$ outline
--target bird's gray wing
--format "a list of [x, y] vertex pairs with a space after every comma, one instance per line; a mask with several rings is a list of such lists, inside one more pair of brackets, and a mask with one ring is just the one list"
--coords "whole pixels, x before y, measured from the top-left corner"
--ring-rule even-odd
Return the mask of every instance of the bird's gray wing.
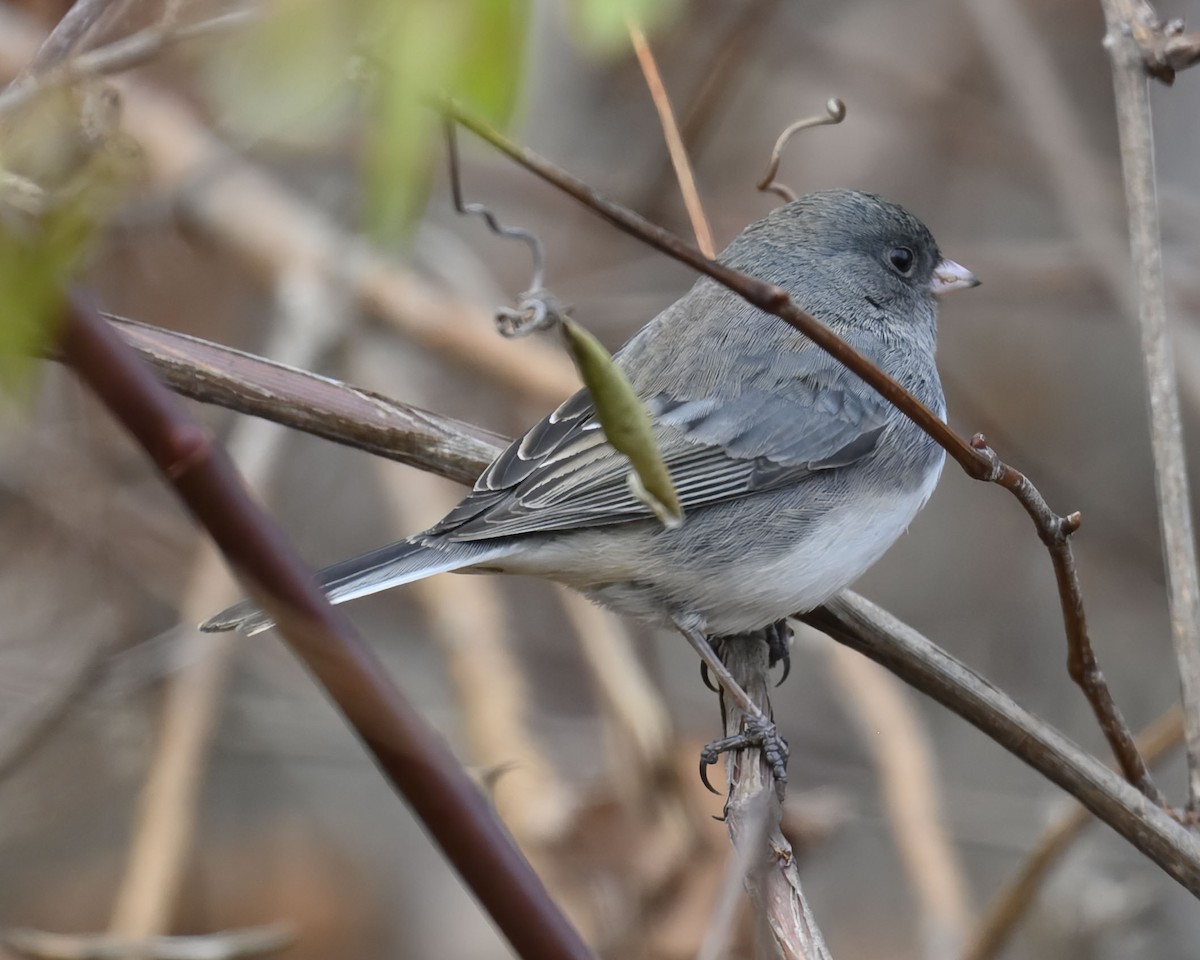
[[[646, 398], [660, 452], [671, 475], [685, 514], [697, 507], [799, 481], [814, 472], [848, 465], [873, 451], [894, 409], [840, 366], [830, 362], [781, 384], [760, 382], [732, 397], [675, 398], [661, 392]], [[651, 510], [630, 491], [628, 459], [607, 444], [588, 393], [580, 391], [514, 443], [479, 478], [472, 493], [429, 533], [453, 540], [479, 540], [581, 527], [600, 526], [653, 517]]]

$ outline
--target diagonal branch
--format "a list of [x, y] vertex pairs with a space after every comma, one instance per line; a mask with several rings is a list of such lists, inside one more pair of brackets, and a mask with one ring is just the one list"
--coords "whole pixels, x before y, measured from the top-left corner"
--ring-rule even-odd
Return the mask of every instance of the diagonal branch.
[[[1057, 731], [1018, 706], [1008, 696], [900, 621], [855, 595], [848, 593], [800, 618], [864, 654], [960, 716], [1076, 798], [1191, 891], [1200, 897], [1200, 840]], [[215, 386], [185, 375], [190, 351], [202, 351], [205, 366], [227, 350], [242, 364], [260, 363], [270, 370], [278, 396], [304, 398], [313, 381], [336, 396], [343, 392], [351, 398], [361, 393], [357, 388], [286, 368], [191, 337], [160, 331], [123, 321], [114, 325], [122, 337], [133, 340], [147, 361], [170, 375], [172, 387], [183, 395], [217, 402], [239, 410], [241, 385], [234, 378]], [[389, 400], [383, 409], [395, 412], [390, 426], [399, 437], [408, 421], [412, 431], [391, 451], [376, 446], [377, 437], [364, 449], [469, 483], [503, 450], [504, 440], [472, 427], [458, 446], [453, 439], [461, 423]], [[347, 425], [341, 405], [322, 413], [318, 402], [309, 396], [308, 431], [353, 446], [360, 446], [359, 425]], [[251, 392], [256, 414], [279, 420], [288, 404], [261, 406]], [[413, 455], [425, 442], [450, 453]], [[430, 464], [446, 456], [442, 470]]]
[[589, 950], [559, 909], [499, 821], [491, 804], [454, 758], [445, 742], [430, 728], [391, 682], [383, 665], [341, 614], [331, 607], [295, 551], [245, 489], [227, 457], [97, 312], [75, 299], [64, 312], [58, 342], [65, 360], [141, 445], [225, 555], [255, 598], [279, 625], [283, 637], [333, 699], [391, 783], [402, 794], [513, 947], [524, 960], [592, 960]]
[[604, 196], [536, 154], [510, 140], [454, 103], [444, 99], [439, 105], [444, 112], [516, 162], [569, 195], [613, 225], [663, 253], [726, 286], [753, 305], [782, 319], [863, 379], [946, 450], [972, 478], [998, 484], [1013, 494], [1029, 515], [1053, 565], [1068, 644], [1068, 673], [1083, 691], [1126, 778], [1160, 806], [1165, 803], [1135, 745], [1131, 733], [1114, 702], [1096, 662], [1087, 626], [1080, 584], [1069, 539], [1082, 522], [1078, 512], [1065, 517], [1056, 514], [1027, 477], [1000, 459], [980, 434], [967, 441], [883, 370], [853, 349], [826, 326], [798, 307], [783, 289], [730, 268], [709, 258], [676, 236]]

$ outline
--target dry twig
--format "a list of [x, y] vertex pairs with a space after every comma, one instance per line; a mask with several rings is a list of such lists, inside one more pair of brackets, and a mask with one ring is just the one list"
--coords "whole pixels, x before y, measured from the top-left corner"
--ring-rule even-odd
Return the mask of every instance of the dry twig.
[[968, 443], [896, 381], [848, 345], [823, 324], [798, 307], [781, 288], [746, 275], [710, 259], [674, 235], [608, 199], [528, 149], [514, 143], [454, 103], [443, 102], [442, 110], [510, 158], [566, 193], [621, 230], [731, 289], [750, 303], [790, 324], [868, 383], [940, 445], [972, 478], [998, 484], [1014, 495], [1030, 517], [1053, 563], [1068, 643], [1068, 674], [1082, 689], [1126, 777], [1158, 805], [1166, 803], [1136, 749], [1131, 734], [1113, 700], [1097, 664], [1087, 628], [1080, 584], [1069, 539], [1082, 522], [1077, 512], [1063, 518], [1054, 512], [1026, 476], [1002, 461], [979, 434]]
[[[209, 750], [220, 716], [221, 699], [243, 640], [234, 633], [204, 638], [201, 657], [171, 676], [166, 686], [155, 752], [139, 799], [138, 814], [126, 869], [116, 896], [109, 933], [137, 942], [170, 933], [195, 830]], [[269, 352], [302, 367], [313, 366], [337, 336], [338, 311], [325, 288], [312, 277], [296, 276], [278, 291], [279, 319], [272, 334]], [[238, 421], [224, 446], [247, 484], [254, 490], [268, 490], [285, 434], [259, 420]], [[228, 600], [236, 589], [219, 552], [207, 542], [194, 563], [179, 614], [189, 628]]]
[[641, 28], [630, 20], [627, 27], [634, 50], [656, 110], [675, 174], [699, 249], [708, 258], [716, 255], [711, 231], [698, 192], [693, 172], [666, 89], [648, 41]]
[[[960, 960], [992, 960], [1000, 953], [1039, 892], [1046, 877], [1088, 825], [1094, 821], [1093, 815], [1084, 806], [1072, 805], [1071, 809], [1045, 829], [1015, 874], [993, 898]], [[1183, 738], [1183, 716], [1177, 705], [1138, 735], [1137, 742], [1148, 763], [1153, 764]]]
[[1189, 777], [1189, 810], [1200, 814], [1200, 589], [1185, 455], [1171, 339], [1166, 313], [1154, 164], [1154, 151], [1148, 83], [1143, 68], [1143, 49], [1134, 38], [1148, 5], [1134, 0], [1102, 0], [1109, 31], [1104, 39], [1112, 60], [1121, 153], [1129, 214], [1131, 245], [1139, 308], [1160, 522], [1166, 564], [1172, 632], [1180, 675]]
[[[730, 790], [725, 806], [725, 818], [731, 840], [738, 853], [734, 868], [748, 861], [751, 869], [746, 875], [746, 889], [769, 925], [778, 953], [787, 960], [829, 960], [830, 955], [801, 888], [798, 868], [792, 848], [780, 829], [780, 817], [771, 767], [760, 750], [732, 751], [726, 756]], [[770, 677], [766, 644], [735, 641], [723, 644], [717, 652], [741, 689], [745, 691], [761, 712], [769, 713]], [[731, 698], [724, 701], [726, 736], [737, 735], [752, 716]]]
[[146, 451], [244, 580], [251, 594], [278, 624], [281, 634], [341, 709], [392, 784], [401, 792], [518, 954], [527, 960], [590, 960], [590, 952], [518, 851], [488, 802], [445, 746], [392, 684], [382, 663], [338, 611], [332, 608], [293, 549], [248, 494], [225, 455], [97, 313], [76, 300], [63, 318], [58, 339], [64, 358]]
[[[906, 625], [848, 591], [824, 607], [798, 617], [867, 656], [963, 718], [1074, 797], [1196, 895], [1200, 896], [1200, 841], [1174, 819], [1048, 725], [1029, 714], [991, 684]], [[455, 443], [456, 421], [426, 412], [404, 418], [405, 405], [390, 401], [400, 423], [407, 419], [412, 430], [392, 452], [372, 446], [371, 451], [426, 469], [433, 457], [413, 454], [426, 440], [447, 454], [448, 462], [437, 472], [469, 484], [504, 448], [505, 441], [474, 428]], [[344, 428], [343, 443], [357, 445], [358, 425], [345, 425], [342, 411], [331, 411], [324, 417], [314, 408], [309, 419], [322, 422], [309, 430], [333, 439]], [[160, 336], [168, 343], [176, 340], [167, 363], [179, 372], [195, 339], [161, 331]], [[277, 383], [299, 380], [300, 388], [281, 386], [281, 390], [303, 394], [312, 374], [277, 370]], [[171, 386], [182, 394], [204, 400], [199, 391], [191, 392], [191, 380], [180, 372]], [[156, 367], [161, 363], [153, 340], [141, 341], [143, 356]], [[226, 397], [227, 404], [237, 410], [237, 397]], [[229, 349], [208, 343], [207, 350], [220, 351]], [[128, 328], [116, 328], [124, 336]]]
[[763, 192], [771, 192], [782, 198], [786, 202], [794, 201], [798, 196], [790, 188], [776, 180], [783, 153], [791, 138], [801, 131], [819, 126], [840, 124], [846, 117], [846, 106], [840, 98], [832, 98], [826, 102], [826, 113], [801, 119], [792, 123], [781, 132], [772, 149], [766, 172], [756, 185], [757, 189]]

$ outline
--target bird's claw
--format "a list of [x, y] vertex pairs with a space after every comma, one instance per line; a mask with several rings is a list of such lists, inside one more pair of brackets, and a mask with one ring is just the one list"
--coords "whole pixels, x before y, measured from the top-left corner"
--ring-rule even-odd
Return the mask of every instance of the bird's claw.
[[707, 688], [714, 693], [720, 694], [721, 690], [712, 680], [707, 664], [702, 659], [700, 666], [702, 681]]
[[764, 716], [746, 718], [739, 733], [710, 742], [700, 752], [699, 770], [701, 782], [712, 793], [720, 795], [708, 779], [707, 769], [716, 763], [721, 754], [733, 750], [756, 748], [760, 750], [771, 769], [777, 795], [782, 803], [786, 786], [789, 749], [773, 722]]
[[783, 619], [775, 622], [766, 628], [764, 634], [769, 653], [768, 667], [772, 668], [778, 663], [782, 663], [783, 667], [782, 674], [776, 685], [777, 687], [783, 684], [789, 676], [791, 667], [791, 648], [794, 634], [787, 620]]

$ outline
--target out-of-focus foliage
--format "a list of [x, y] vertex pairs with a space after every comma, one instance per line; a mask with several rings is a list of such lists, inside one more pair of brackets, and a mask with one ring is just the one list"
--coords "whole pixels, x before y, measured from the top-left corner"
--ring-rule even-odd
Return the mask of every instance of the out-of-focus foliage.
[[278, 4], [233, 47], [221, 53], [209, 73], [209, 88], [223, 120], [247, 138], [269, 137], [277, 142], [298, 144], [330, 136], [351, 115], [346, 100], [357, 88], [366, 115], [363, 148], [365, 224], [377, 238], [394, 239], [402, 235], [418, 207], [437, 122], [429, 102], [434, 95], [447, 94], [467, 103], [494, 123], [505, 124], [514, 108], [521, 74], [529, 11], [528, 0], [298, 0]]
[[679, 0], [575, 0], [570, 4], [577, 28], [576, 32], [584, 46], [607, 54], [622, 48], [628, 43], [628, 23], [633, 22], [645, 30], [650, 30], [665, 23], [669, 17], [680, 5]]
[[0, 386], [10, 390], [20, 386], [31, 359], [40, 352], [51, 333], [62, 290], [88, 249], [89, 242], [118, 203], [130, 159], [116, 131], [119, 105], [114, 93], [102, 84], [78, 89], [46, 89], [0, 121], [0, 303]]
[[[363, 148], [364, 222], [375, 237], [387, 240], [399, 239], [418, 212], [436, 133], [436, 119], [429, 105], [432, 96], [447, 95], [463, 102], [495, 125], [505, 125], [513, 113], [522, 78], [530, 12], [527, 0], [292, 0], [279, 3], [236, 44], [225, 45], [208, 70], [209, 87], [223, 124], [250, 141], [267, 137], [278, 143], [303, 144], [331, 136], [352, 114], [346, 103], [357, 83], [365, 116]], [[662, 22], [678, 0], [568, 0], [568, 12], [581, 43], [597, 51], [612, 52], [626, 43], [627, 18], [651, 27]]]

